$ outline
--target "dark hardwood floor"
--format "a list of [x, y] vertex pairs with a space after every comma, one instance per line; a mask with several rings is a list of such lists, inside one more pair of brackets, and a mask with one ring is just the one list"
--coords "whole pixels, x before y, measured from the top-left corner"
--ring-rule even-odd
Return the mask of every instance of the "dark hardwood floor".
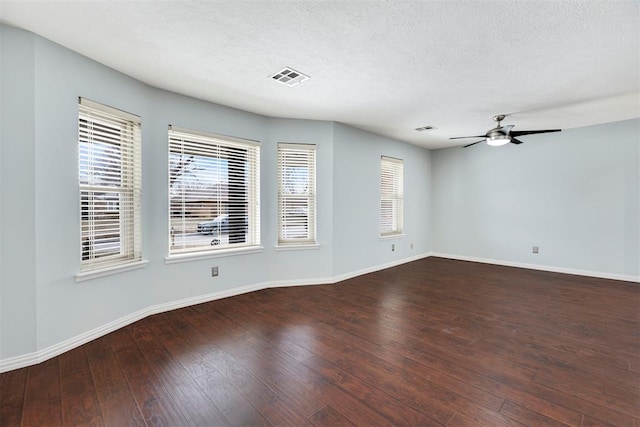
[[309, 426], [502, 426], [640, 426], [640, 288], [638, 284], [434, 258], [429, 258], [331, 285], [269, 289], [152, 316], [43, 363], [0, 375], [0, 426], [66, 425], [265, 426], [276, 425]]

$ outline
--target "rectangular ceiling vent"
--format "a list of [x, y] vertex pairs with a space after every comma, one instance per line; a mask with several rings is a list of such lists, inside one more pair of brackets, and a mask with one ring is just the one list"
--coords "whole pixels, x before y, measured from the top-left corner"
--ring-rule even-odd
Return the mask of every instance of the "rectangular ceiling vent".
[[419, 127], [415, 129], [415, 130], [420, 132], [433, 130], [437, 129], [436, 127], [428, 125], [428, 126]]
[[280, 82], [281, 83], [291, 87], [295, 86], [309, 79], [310, 77], [289, 67], [286, 67], [277, 73], [271, 76], [271, 78]]

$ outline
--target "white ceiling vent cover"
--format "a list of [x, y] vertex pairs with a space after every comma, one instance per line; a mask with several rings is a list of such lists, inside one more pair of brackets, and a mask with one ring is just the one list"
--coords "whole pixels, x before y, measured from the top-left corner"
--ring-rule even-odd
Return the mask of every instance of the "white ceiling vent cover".
[[280, 82], [281, 83], [291, 87], [295, 86], [309, 79], [311, 77], [289, 67], [285, 67], [285, 68], [275, 74], [271, 76], [271, 78]]

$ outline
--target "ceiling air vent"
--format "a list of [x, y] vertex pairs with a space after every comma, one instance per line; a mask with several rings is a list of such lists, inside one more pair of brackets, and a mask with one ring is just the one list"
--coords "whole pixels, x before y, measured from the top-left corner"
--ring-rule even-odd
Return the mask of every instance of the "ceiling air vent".
[[419, 127], [415, 129], [415, 130], [420, 132], [433, 130], [437, 129], [436, 127], [428, 125], [428, 126]]
[[277, 73], [271, 76], [271, 78], [280, 82], [281, 83], [291, 87], [299, 84], [310, 78], [310, 77], [289, 67], [286, 67]]

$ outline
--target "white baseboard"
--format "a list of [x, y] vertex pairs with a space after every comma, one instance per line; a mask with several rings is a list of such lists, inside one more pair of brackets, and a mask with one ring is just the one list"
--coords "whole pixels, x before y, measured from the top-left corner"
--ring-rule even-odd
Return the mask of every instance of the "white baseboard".
[[523, 263], [483, 258], [467, 256], [432, 252], [430, 255], [436, 257], [467, 261], [498, 265], [514, 267], [552, 272], [568, 274], [591, 277], [617, 280], [633, 282], [640, 282], [640, 276], [624, 275], [619, 274], [584, 270], [534, 264]]
[[429, 252], [424, 254], [399, 260], [389, 263], [360, 270], [334, 277], [303, 279], [298, 280], [294, 279], [278, 281], [270, 281], [197, 296], [164, 303], [145, 308], [88, 331], [39, 351], [5, 359], [0, 360], [0, 373], [33, 365], [40, 363], [66, 352], [151, 315], [186, 307], [215, 300], [269, 288], [296, 286], [304, 286], [326, 284], [333, 284], [344, 280], [417, 260], [430, 256]]
[[232, 289], [169, 302], [152, 306], [135, 312], [56, 344], [39, 351], [2, 360], [0, 360], [0, 373], [40, 363], [91, 341], [151, 315], [219, 299], [225, 298], [250, 292], [263, 289], [268, 286], [259, 285], [245, 286]]
[[298, 280], [294, 279], [278, 281], [270, 281], [197, 296], [155, 305], [138, 311], [39, 351], [6, 359], [0, 361], [0, 373], [40, 363], [151, 315], [202, 303], [269, 288], [334, 284], [355, 277], [389, 268], [432, 256], [437, 257], [538, 270], [577, 275], [634, 282], [640, 282], [640, 277], [539, 265], [497, 260], [443, 253], [428, 252], [411, 257], [331, 277], [303, 279]]
[[394, 261], [384, 264], [355, 271], [339, 275], [334, 277], [331, 283], [335, 283], [366, 274], [372, 273], [378, 271], [411, 262], [431, 256], [433, 254], [430, 252], [426, 253], [399, 260]]

